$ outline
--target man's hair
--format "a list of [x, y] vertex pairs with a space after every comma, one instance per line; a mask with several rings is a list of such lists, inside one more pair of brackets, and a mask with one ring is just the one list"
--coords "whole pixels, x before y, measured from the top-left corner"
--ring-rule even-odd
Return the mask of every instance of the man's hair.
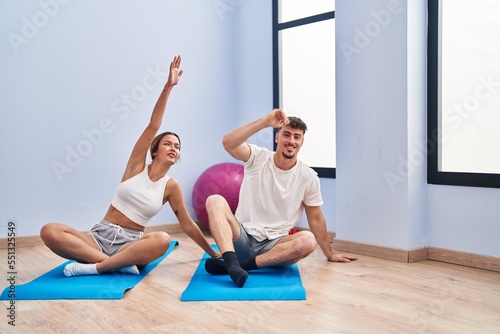
[[305, 135], [305, 133], [307, 129], [307, 126], [304, 121], [303, 122], [300, 118], [292, 116], [290, 116], [288, 117], [289, 121], [288, 126], [289, 126], [294, 129], [299, 129], [303, 131]]

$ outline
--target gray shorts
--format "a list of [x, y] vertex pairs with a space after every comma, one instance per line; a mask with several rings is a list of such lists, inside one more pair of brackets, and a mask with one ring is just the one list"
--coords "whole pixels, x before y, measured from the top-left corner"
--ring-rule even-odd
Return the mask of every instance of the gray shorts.
[[267, 239], [259, 242], [253, 236], [249, 235], [242, 225], [240, 223], [240, 237], [234, 241], [234, 245], [235, 251], [239, 260], [242, 260], [259, 255], [267, 252], [273, 248], [279, 240], [281, 240], [283, 237], [276, 238], [271, 240]]
[[109, 256], [116, 254], [122, 247], [129, 243], [140, 239], [143, 235], [142, 231], [126, 228], [109, 222], [103, 219], [102, 221], [92, 226], [92, 227], [89, 233], [93, 238], [103, 253]]

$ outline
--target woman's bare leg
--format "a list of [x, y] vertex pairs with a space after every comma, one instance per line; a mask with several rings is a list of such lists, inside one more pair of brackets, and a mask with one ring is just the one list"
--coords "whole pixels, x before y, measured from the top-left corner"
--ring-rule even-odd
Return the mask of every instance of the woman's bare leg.
[[170, 236], [164, 232], [152, 232], [147, 234], [146, 234], [140, 239], [130, 243], [125, 246], [117, 253], [97, 263], [97, 271], [100, 273], [112, 271], [116, 269], [133, 265], [145, 265], [155, 260], [163, 255], [169, 248], [171, 240]]
[[41, 228], [40, 235], [46, 246], [56, 254], [64, 258], [86, 263], [95, 263], [103, 261], [108, 257], [106, 254], [102, 253], [95, 241], [90, 235], [79, 231], [66, 225], [55, 223], [49, 223]]
[[75, 260], [82, 263], [72, 263], [65, 270], [65, 275], [69, 276], [85, 274], [94, 274], [112, 271], [118, 271], [133, 274], [139, 274], [136, 265], [144, 265], [154, 260], [163, 255], [170, 245], [170, 236], [163, 232], [155, 232], [147, 234], [140, 239], [125, 246], [116, 254], [111, 257], [101, 252], [98, 245], [90, 235], [76, 230], [66, 225], [55, 223], [51, 223], [44, 226], [41, 230], [40, 235], [45, 244], [56, 254], [67, 259]]

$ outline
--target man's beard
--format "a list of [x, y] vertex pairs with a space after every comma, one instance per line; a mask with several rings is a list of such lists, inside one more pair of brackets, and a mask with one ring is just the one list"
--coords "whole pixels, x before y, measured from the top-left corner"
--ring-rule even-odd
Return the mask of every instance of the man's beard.
[[283, 157], [287, 159], [292, 159], [296, 156], [294, 155], [296, 154], [288, 155], [284, 152], [282, 152]]

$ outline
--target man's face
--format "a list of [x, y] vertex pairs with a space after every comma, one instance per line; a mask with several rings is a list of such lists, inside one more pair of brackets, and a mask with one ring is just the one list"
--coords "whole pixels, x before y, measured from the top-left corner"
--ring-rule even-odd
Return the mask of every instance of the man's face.
[[304, 139], [304, 132], [299, 129], [294, 129], [287, 125], [279, 130], [276, 134], [275, 140], [277, 144], [276, 152], [277, 152], [287, 159], [295, 159], [303, 143]]

